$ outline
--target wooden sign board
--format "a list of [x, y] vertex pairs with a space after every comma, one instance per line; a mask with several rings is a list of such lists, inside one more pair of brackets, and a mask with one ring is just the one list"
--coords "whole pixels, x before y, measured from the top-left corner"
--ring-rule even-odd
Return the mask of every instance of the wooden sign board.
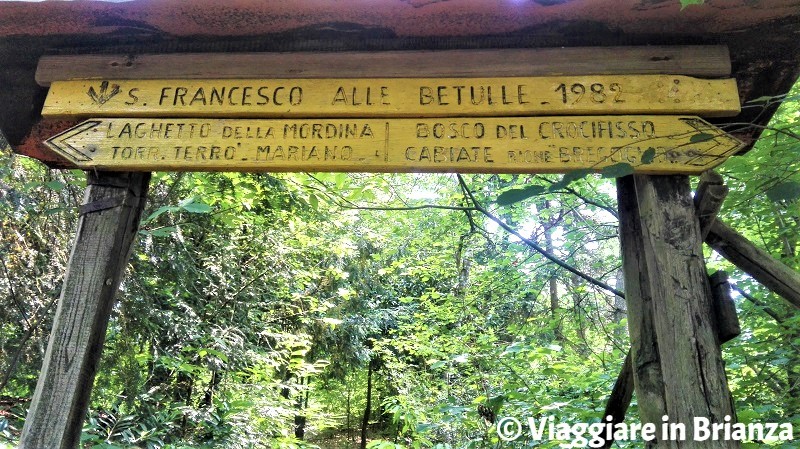
[[286, 171], [551, 173], [583, 169], [598, 170], [621, 162], [629, 164], [638, 172], [696, 174], [718, 165], [742, 147], [743, 143], [697, 117], [661, 116], [606, 116], [420, 119], [304, 119], [300, 120], [214, 119], [150, 119], [120, 118], [88, 120], [48, 140], [45, 144], [83, 169], [138, 171]]
[[264, 117], [287, 118], [325, 117], [432, 117], [621, 114], [686, 114], [708, 116], [736, 116], [741, 109], [735, 79], [707, 80], [681, 76], [657, 75], [589, 75], [583, 76], [476, 78], [298, 79], [200, 80], [89, 80], [53, 82], [42, 113], [44, 117], [91, 116], [118, 117]]

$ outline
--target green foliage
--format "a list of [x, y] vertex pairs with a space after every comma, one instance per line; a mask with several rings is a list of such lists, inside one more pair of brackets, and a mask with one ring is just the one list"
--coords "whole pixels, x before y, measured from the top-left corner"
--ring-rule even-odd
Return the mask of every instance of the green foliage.
[[[793, 422], [796, 428], [800, 421], [800, 403], [797, 399], [800, 389], [800, 374], [795, 367], [800, 366], [799, 351], [800, 320], [795, 309], [719, 257], [712, 257], [710, 263], [714, 268], [727, 270], [740, 290], [747, 295], [736, 294], [743, 334], [724, 347], [730, 384], [736, 399], [739, 418], [742, 422]], [[744, 156], [732, 158], [720, 167], [719, 172], [724, 175], [731, 191], [725, 202], [721, 215], [722, 219], [755, 244], [794, 270], [800, 270], [798, 247], [800, 240], [800, 209], [796, 200], [800, 194], [800, 167], [797, 156], [798, 141], [795, 130], [800, 129], [800, 107], [798, 86], [794, 87], [753, 149]], [[766, 107], [774, 102], [775, 98], [766, 98], [749, 107]]]
[[591, 169], [577, 169], [569, 172], [563, 175], [561, 179], [550, 186], [550, 191], [556, 191], [560, 189], [564, 188], [568, 186], [573, 182], [584, 178], [593, 172]]
[[653, 163], [654, 160], [656, 155], [656, 151], [653, 147], [646, 149], [643, 153], [641, 157], [641, 163], [644, 164], [649, 164]]
[[681, 8], [681, 10], [693, 5], [701, 5], [705, 3], [705, 0], [680, 0]]
[[512, 189], [504, 191], [498, 196], [496, 201], [499, 206], [506, 206], [529, 198], [544, 193], [547, 189], [543, 186], [534, 184], [518, 189]]
[[[634, 173], [633, 166], [628, 163], [620, 162], [609, 166], [602, 169], [601, 173], [603, 178], [612, 178], [623, 177]], [[644, 159], [645, 155], [644, 153], [642, 157]]]
[[766, 196], [773, 202], [778, 202], [784, 201], [791, 202], [800, 198], [800, 183], [793, 181], [786, 182], [779, 182], [769, 188], [765, 191]]
[[698, 133], [690, 136], [690, 143], [700, 143], [708, 141], [713, 139], [714, 135], [706, 133]]

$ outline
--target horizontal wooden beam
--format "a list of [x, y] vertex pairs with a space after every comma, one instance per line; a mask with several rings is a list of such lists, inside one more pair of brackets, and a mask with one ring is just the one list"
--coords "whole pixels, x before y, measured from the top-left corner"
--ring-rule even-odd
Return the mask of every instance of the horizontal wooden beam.
[[93, 55], [45, 56], [40, 59], [35, 79], [41, 86], [49, 86], [53, 81], [79, 79], [240, 78], [319, 78], [330, 77], [353, 78], [383, 77], [495, 77], [605, 74], [669, 74], [713, 78], [730, 76], [731, 70], [730, 57], [726, 46], [640, 46], [636, 47], [594, 47], [474, 50], [301, 53], [199, 53], [144, 55]]
[[741, 108], [735, 79], [708, 80], [676, 75], [585, 75], [581, 76], [455, 78], [380, 78], [358, 79], [336, 78], [312, 79], [225, 79], [97, 80], [56, 81], [51, 86], [42, 113], [46, 117], [207, 117], [423, 117], [642, 114], [657, 114], [715, 116], [736, 116]]

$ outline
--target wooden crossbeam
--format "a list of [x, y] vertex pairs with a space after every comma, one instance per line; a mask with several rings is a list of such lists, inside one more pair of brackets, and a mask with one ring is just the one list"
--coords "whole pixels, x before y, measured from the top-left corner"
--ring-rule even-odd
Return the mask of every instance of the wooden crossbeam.
[[216, 78], [316, 78], [335, 77], [358, 78], [383, 77], [489, 77], [609, 74], [669, 74], [713, 78], [728, 77], [732, 70], [727, 46], [635, 46], [631, 47], [582, 47], [566, 48], [357, 52], [315, 53], [309, 52], [287, 53], [196, 53], [145, 55], [92, 55], [44, 56], [37, 67], [36, 80], [41, 86], [49, 86], [53, 81], [76, 79], [148, 79], [171, 78], [207, 79]]
[[772, 291], [784, 298], [795, 307], [800, 308], [800, 274], [774, 258], [770, 254], [754, 245], [731, 227], [720, 221], [715, 221], [710, 227], [709, 233], [705, 240], [708, 245], [743, 271]]

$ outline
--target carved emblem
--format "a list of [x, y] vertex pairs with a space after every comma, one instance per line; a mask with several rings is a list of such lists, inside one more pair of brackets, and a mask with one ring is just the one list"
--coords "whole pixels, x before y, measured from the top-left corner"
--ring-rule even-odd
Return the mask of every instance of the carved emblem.
[[120, 86], [116, 84], [112, 84], [109, 92], [109, 81], [103, 81], [100, 86], [99, 93], [95, 90], [93, 86], [88, 89], [87, 93], [94, 103], [98, 105], [103, 105], [120, 92]]

